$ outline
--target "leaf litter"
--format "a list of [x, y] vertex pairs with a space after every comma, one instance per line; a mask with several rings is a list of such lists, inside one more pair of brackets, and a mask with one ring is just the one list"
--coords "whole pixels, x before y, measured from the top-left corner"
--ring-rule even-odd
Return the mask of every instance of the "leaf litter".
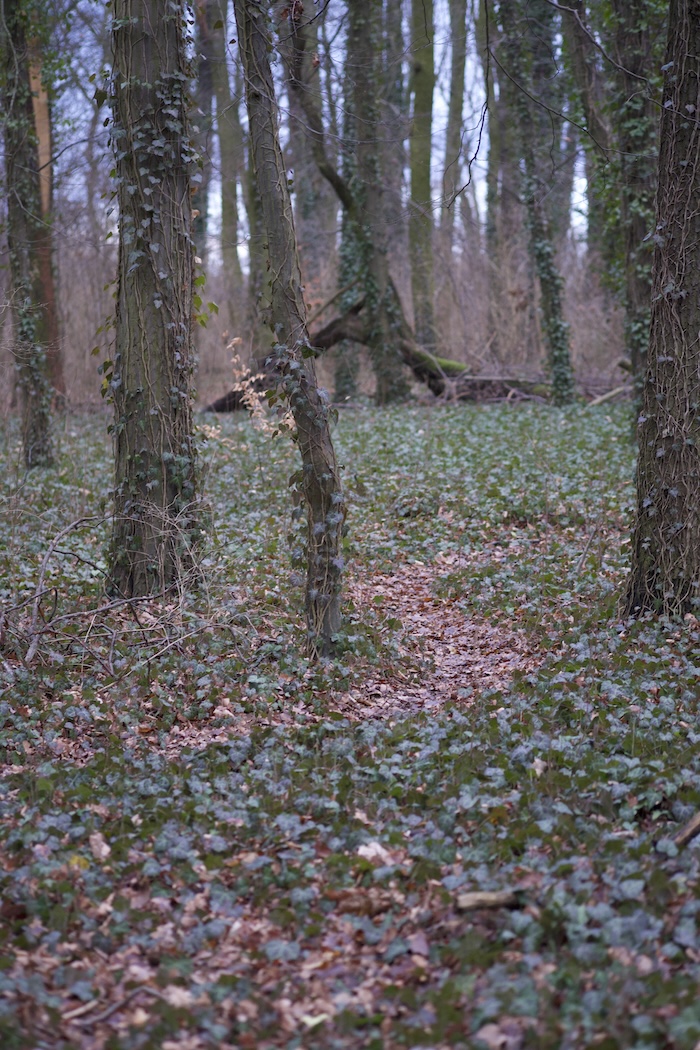
[[[18, 499], [6, 476], [2, 559], [22, 569], [5, 601], [0, 864], [0, 1031], [3, 1047], [61, 1048], [340, 1047], [695, 1047], [700, 1039], [697, 849], [676, 847], [674, 836], [700, 806], [697, 712], [700, 642], [697, 622], [620, 624], [613, 605], [624, 575], [632, 464], [624, 412], [454, 408], [373, 413], [338, 432], [341, 454], [352, 465], [347, 634], [335, 665], [311, 667], [299, 656], [293, 580], [286, 569], [284, 479], [291, 464], [287, 450], [261, 470], [263, 439], [235, 420], [209, 458], [213, 526], [219, 552], [210, 565], [209, 606], [200, 599], [93, 614], [88, 636], [80, 619], [54, 619], [101, 602], [98, 585], [79, 558], [48, 564], [45, 583], [60, 589], [54, 613], [27, 620], [47, 540], [69, 524], [61, 515], [60, 485], [79, 484], [97, 503], [106, 493], [97, 465], [108, 453], [94, 426], [86, 423], [58, 478], [29, 476]], [[70, 541], [99, 565], [100, 531], [70, 534]], [[234, 485], [247, 493], [238, 518], [226, 498]], [[36, 661], [22, 660], [36, 638]]]

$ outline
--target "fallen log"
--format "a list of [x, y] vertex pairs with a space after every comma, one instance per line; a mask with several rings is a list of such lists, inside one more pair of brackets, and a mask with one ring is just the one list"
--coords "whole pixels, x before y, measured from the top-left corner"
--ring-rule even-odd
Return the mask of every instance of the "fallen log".
[[[487, 376], [469, 373], [467, 364], [435, 355], [418, 344], [406, 319], [399, 295], [392, 282], [391, 286], [399, 328], [398, 347], [403, 361], [411, 370], [416, 379], [423, 383], [438, 397], [448, 396], [457, 400], [477, 400], [482, 396], [506, 398], [515, 390], [529, 395], [542, 386], [542, 381], [523, 377]], [[334, 318], [321, 329], [309, 336], [310, 346], [318, 353], [327, 352], [343, 340], [368, 346], [369, 338], [366, 321], [361, 317], [366, 302], [361, 298], [343, 314]], [[240, 391], [231, 390], [205, 407], [204, 412], [231, 412], [245, 408]], [[272, 389], [276, 382], [270, 373], [269, 379], [265, 377], [258, 381], [260, 390]]]

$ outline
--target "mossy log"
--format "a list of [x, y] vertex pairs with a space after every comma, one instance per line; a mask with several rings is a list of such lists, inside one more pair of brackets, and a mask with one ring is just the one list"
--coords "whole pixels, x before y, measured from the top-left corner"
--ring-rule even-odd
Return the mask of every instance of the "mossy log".
[[[409, 367], [416, 379], [423, 383], [438, 397], [445, 396], [462, 400], [478, 400], [484, 397], [507, 397], [516, 389], [528, 395], [542, 393], [542, 380], [529, 378], [472, 374], [463, 362], [431, 354], [417, 343], [407, 321], [396, 289], [392, 286], [399, 333], [398, 345], [403, 362]], [[321, 329], [310, 336], [310, 345], [319, 353], [326, 352], [342, 341], [349, 341], [368, 346], [369, 338], [367, 321], [363, 315], [365, 302], [361, 298], [345, 313], [334, 318]], [[231, 391], [205, 407], [204, 411], [219, 412], [232, 412], [244, 407], [239, 392]], [[261, 389], [273, 388], [274, 380], [271, 376], [269, 382], [264, 379], [259, 381]]]

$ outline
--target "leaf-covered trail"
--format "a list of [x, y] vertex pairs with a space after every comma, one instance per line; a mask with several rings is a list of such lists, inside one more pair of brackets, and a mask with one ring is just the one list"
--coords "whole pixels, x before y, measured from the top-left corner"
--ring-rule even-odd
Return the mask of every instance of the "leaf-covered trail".
[[467, 554], [438, 555], [434, 566], [415, 562], [399, 564], [391, 574], [378, 574], [351, 581], [347, 590], [358, 607], [380, 602], [387, 615], [399, 621], [422, 656], [426, 671], [421, 682], [410, 681], [400, 666], [393, 667], [390, 678], [369, 676], [360, 688], [352, 689], [341, 706], [344, 714], [352, 719], [380, 717], [392, 712], [413, 712], [443, 707], [446, 703], [477, 698], [482, 690], [506, 689], [515, 671], [527, 672], [536, 668], [540, 661], [526, 632], [513, 628], [505, 613], [502, 624], [495, 625], [465, 613], [454, 598], [438, 596], [438, 580], [446, 571], [466, 568]]

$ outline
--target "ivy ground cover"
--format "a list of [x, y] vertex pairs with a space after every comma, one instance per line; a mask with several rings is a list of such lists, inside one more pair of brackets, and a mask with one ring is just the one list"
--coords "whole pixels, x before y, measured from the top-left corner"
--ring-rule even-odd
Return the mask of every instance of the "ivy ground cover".
[[2, 590], [0, 717], [0, 1044], [5, 1048], [357, 1048], [695, 1048], [700, 1041], [699, 846], [677, 847], [673, 836], [700, 808], [698, 701], [700, 634], [697, 621], [622, 623], [616, 605], [625, 576], [632, 497], [633, 452], [627, 406], [557, 410], [536, 406], [452, 406], [344, 412], [335, 431], [349, 501], [346, 624], [335, 663], [311, 667], [304, 658], [296, 526], [288, 507], [287, 480], [296, 467], [294, 450], [236, 417], [202, 428], [207, 532], [199, 578], [161, 602], [121, 603], [103, 596], [111, 477], [104, 418], [68, 418], [61, 433], [58, 471], [23, 475], [13, 428], [2, 432], [0, 571]]

